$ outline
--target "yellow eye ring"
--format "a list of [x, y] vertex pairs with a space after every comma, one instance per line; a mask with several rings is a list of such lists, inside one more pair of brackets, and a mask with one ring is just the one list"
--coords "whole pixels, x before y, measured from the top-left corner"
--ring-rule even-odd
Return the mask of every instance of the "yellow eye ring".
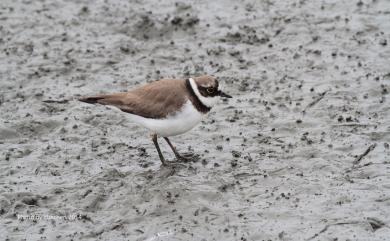
[[212, 94], [214, 91], [214, 89], [212, 88], [208, 88], [206, 89], [209, 94]]

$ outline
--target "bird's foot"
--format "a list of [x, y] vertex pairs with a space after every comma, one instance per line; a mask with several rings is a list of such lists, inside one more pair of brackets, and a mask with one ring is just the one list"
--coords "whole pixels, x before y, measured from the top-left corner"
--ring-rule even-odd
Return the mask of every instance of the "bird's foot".
[[164, 161], [162, 164], [163, 167], [171, 168], [174, 169], [180, 167], [185, 167], [187, 166], [179, 161]]
[[190, 162], [197, 162], [200, 158], [201, 157], [197, 154], [190, 152], [186, 152], [188, 153], [185, 153], [181, 155], [176, 155], [176, 159], [187, 163]]

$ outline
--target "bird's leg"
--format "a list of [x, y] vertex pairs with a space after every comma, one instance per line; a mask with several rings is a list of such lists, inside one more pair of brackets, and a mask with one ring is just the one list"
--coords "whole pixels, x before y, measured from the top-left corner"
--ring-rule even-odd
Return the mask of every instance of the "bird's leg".
[[167, 137], [164, 137], [164, 138], [169, 145], [170, 147], [174, 153], [177, 159], [180, 160], [180, 159], [182, 160], [186, 160], [186, 158], [182, 157], [176, 150], [176, 148], [175, 148]]
[[159, 146], [157, 140], [157, 134], [153, 134], [152, 136], [152, 140], [156, 148], [160, 159], [162, 163], [162, 165], [166, 166], [167, 164], [162, 154]]

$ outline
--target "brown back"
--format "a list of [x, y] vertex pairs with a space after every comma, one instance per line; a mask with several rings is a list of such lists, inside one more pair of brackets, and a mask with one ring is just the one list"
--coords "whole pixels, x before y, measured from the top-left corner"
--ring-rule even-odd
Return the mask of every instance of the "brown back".
[[114, 106], [125, 112], [141, 116], [147, 118], [161, 119], [166, 117], [167, 115], [172, 114], [182, 107], [188, 98], [188, 96], [184, 80], [166, 79], [162, 79], [129, 91], [122, 93], [106, 94], [83, 98], [79, 100], [81, 101], [89, 103], [97, 103]]

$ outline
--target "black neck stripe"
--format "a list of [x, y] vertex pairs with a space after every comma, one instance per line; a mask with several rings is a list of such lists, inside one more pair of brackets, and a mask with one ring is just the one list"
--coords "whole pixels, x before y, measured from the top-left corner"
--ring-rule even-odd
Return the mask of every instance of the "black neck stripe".
[[193, 90], [189, 79], [186, 79], [185, 83], [187, 88], [189, 92], [191, 97], [190, 99], [192, 103], [198, 111], [202, 113], [206, 113], [210, 111], [211, 109], [212, 108], [208, 107], [201, 102], [198, 97]]

